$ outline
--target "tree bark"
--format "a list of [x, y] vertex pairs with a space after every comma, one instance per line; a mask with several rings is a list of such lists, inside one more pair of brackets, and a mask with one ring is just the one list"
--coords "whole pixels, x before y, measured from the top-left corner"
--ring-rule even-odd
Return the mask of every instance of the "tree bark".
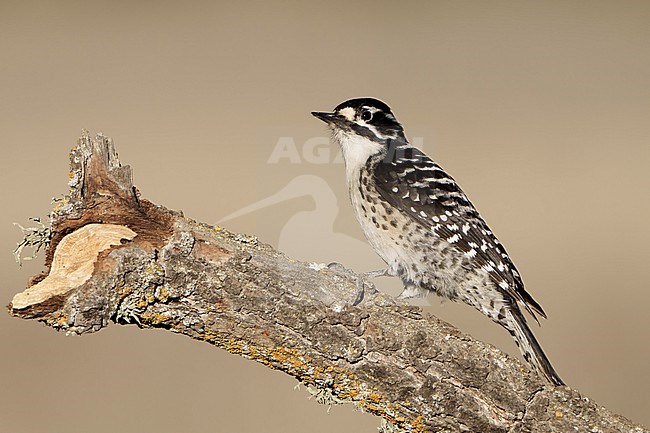
[[296, 261], [252, 237], [203, 224], [141, 198], [132, 181], [131, 168], [120, 164], [111, 139], [102, 135], [92, 138], [85, 132], [71, 152], [70, 191], [51, 213], [51, 241], [46, 254], [46, 271], [30, 280], [30, 287], [15, 296], [8, 310], [13, 316], [42, 321], [55, 329], [78, 334], [97, 332], [111, 323], [136, 324], [142, 328], [163, 328], [208, 343], [289, 374], [315, 391], [319, 401], [328, 404], [351, 403], [388, 421], [386, 431], [433, 432], [643, 432], [645, 428], [609, 411], [569, 387], [553, 387], [518, 361], [491, 346], [475, 340], [416, 307], [406, 305], [371, 289], [359, 306], [351, 306], [359, 276], [341, 266], [328, 267]]

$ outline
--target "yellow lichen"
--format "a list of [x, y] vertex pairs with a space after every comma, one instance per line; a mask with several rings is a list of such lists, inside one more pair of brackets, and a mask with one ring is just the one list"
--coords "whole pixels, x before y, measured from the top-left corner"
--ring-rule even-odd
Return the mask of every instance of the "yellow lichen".
[[162, 302], [167, 302], [169, 297], [169, 294], [167, 290], [164, 286], [161, 286], [158, 290], [157, 298]]
[[413, 427], [414, 428], [418, 430], [424, 430], [425, 427], [424, 422], [424, 417], [421, 415], [416, 418], [415, 419], [411, 424]]
[[[315, 366], [313, 361], [303, 353], [293, 348], [288, 348], [280, 346], [272, 347], [267, 347], [234, 338], [226, 338], [221, 334], [210, 330], [206, 330], [194, 338], [205, 341], [222, 348], [233, 354], [239, 355], [256, 361], [273, 369], [277, 369], [287, 372], [308, 386], [322, 388], [324, 383], [329, 383], [335, 397], [339, 399], [354, 402], [356, 406], [367, 412], [383, 417], [395, 425], [416, 433], [422, 433], [426, 431], [423, 417], [419, 416], [411, 421], [401, 415], [401, 408], [412, 404], [408, 401], [392, 404], [377, 389], [367, 389], [357, 377], [346, 369], [330, 365], [326, 367]], [[172, 329], [183, 334], [184, 330], [172, 324]], [[150, 317], [147, 321], [154, 324]]]
[[66, 314], [58, 312], [51, 316], [47, 318], [45, 322], [50, 326], [57, 328], [64, 329], [68, 328], [68, 317]]
[[60, 327], [67, 326], [68, 322], [68, 316], [65, 314], [60, 314], [56, 319], [56, 324]]
[[118, 290], [118, 294], [120, 297], [124, 297], [127, 296], [132, 293], [134, 289], [132, 287], [126, 286], [124, 286], [119, 289]]
[[55, 214], [59, 211], [67, 204], [69, 200], [69, 196], [65, 195], [60, 199], [58, 199], [53, 202], [57, 204], [55, 204], [51, 212]]
[[147, 324], [153, 325], [157, 325], [168, 321], [172, 319], [172, 317], [162, 314], [149, 312], [145, 312], [141, 317], [141, 320], [147, 322]]

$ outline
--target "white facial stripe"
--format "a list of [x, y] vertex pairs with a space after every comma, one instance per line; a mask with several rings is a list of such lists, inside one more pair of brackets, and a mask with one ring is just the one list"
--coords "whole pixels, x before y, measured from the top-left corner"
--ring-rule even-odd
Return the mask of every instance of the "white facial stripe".
[[[378, 137], [384, 139], [396, 139], [396, 136], [393, 132], [389, 135], [385, 135], [379, 132], [375, 126], [366, 122], [360, 118], [357, 123], [363, 125], [369, 129]], [[379, 108], [370, 106], [362, 106], [362, 110], [371, 112], [374, 116], [375, 113], [382, 111]]]
[[393, 133], [389, 135], [387, 135], [380, 133], [374, 125], [368, 124], [364, 122], [363, 125], [367, 128], [371, 130], [376, 136], [385, 140], [388, 139], [396, 139], [396, 135]]
[[[358, 111], [351, 107], [346, 107], [337, 111], [337, 115], [344, 117], [347, 121], [355, 123], [368, 129], [377, 137], [384, 140], [397, 138], [396, 132], [392, 131], [388, 134], [384, 134], [378, 131], [376, 127], [370, 123], [365, 122], [358, 114], [365, 111], [370, 111], [373, 115], [378, 112], [382, 112], [382, 110], [373, 106], [362, 106]], [[387, 114], [389, 117], [394, 119], [394, 116]]]
[[354, 121], [355, 114], [355, 110], [351, 107], [347, 107], [340, 110], [338, 114], [343, 116], [344, 117], [349, 121]]
[[369, 111], [374, 114], [375, 113], [381, 110], [377, 109], [379, 108], [367, 106], [363, 106], [362, 109], [368, 111]]

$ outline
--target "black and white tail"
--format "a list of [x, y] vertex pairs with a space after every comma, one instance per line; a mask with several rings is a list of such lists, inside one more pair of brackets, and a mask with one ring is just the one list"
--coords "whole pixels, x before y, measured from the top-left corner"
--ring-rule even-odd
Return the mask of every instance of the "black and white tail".
[[566, 385], [555, 371], [527, 324], [525, 318], [517, 306], [507, 309], [506, 314], [505, 324], [501, 324], [512, 334], [526, 361], [535, 367], [548, 381], [557, 386]]

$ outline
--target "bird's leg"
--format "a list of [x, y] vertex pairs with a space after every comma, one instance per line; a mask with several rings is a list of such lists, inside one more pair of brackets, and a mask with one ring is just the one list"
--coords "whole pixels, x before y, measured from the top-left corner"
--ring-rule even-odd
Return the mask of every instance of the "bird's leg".
[[[359, 277], [357, 280], [357, 293], [354, 302], [351, 304], [354, 306], [358, 305], [363, 299], [365, 295], [365, 284], [367, 280], [372, 279], [383, 276], [394, 276], [394, 272], [389, 268], [385, 268], [385, 269], [366, 272], [359, 275]], [[373, 285], [373, 289], [376, 290]]]
[[417, 298], [423, 298], [432, 292], [414, 284], [406, 284], [403, 290], [397, 297], [397, 299], [404, 299], [402, 300]]
[[[364, 287], [365, 281], [364, 274], [357, 274], [352, 271], [348, 269], [340, 263], [336, 262], [332, 262], [327, 265], [328, 268], [341, 272], [347, 275], [350, 280], [354, 280], [357, 287], [355, 298], [352, 304], [354, 306], [358, 305], [363, 299], [365, 291]], [[382, 271], [374, 271], [373, 274], [381, 275]]]
[[390, 268], [386, 268], [381, 270], [370, 271], [363, 273], [360, 276], [363, 278], [368, 279], [372, 279], [383, 276], [393, 276], [392, 272], [391, 274]]
[[367, 282], [376, 293], [376, 288], [367, 280], [382, 276], [396, 276], [397, 274], [395, 270], [389, 267], [385, 269], [366, 272], [359, 274], [355, 274], [346, 268], [341, 263], [333, 262], [328, 264], [328, 268], [340, 271], [346, 273], [356, 281], [357, 291], [352, 305], [355, 306], [359, 304], [364, 298], [365, 294], [365, 286]]

